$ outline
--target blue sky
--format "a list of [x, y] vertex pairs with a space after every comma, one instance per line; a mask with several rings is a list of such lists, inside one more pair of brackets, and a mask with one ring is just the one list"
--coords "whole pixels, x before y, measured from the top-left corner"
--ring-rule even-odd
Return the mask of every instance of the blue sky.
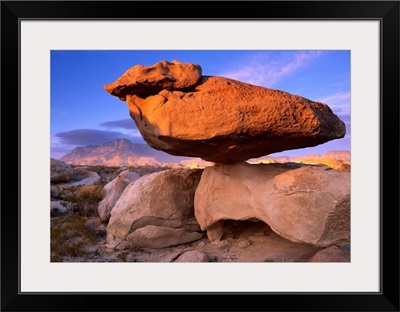
[[200, 65], [204, 76], [222, 76], [269, 88], [281, 90], [313, 100], [325, 103], [346, 123], [347, 131], [345, 138], [331, 141], [316, 147], [286, 151], [269, 155], [274, 156], [284, 155], [291, 156], [315, 153], [320, 154], [330, 150], [350, 150], [350, 50], [174, 50], [141, 50], [129, 51], [107, 50], [51, 50], [51, 157], [60, 158], [77, 146], [98, 145], [119, 138], [126, 138], [137, 143], [145, 143], [130, 116], [126, 103], [111, 95], [105, 91], [103, 85], [111, 83], [117, 79], [128, 69], [139, 64], [148, 66], [163, 60], [195, 63]]

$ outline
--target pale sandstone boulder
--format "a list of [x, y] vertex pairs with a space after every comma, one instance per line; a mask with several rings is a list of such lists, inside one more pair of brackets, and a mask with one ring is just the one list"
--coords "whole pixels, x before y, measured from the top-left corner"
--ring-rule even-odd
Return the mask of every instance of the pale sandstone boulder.
[[73, 173], [70, 179], [67, 183], [63, 183], [57, 184], [57, 186], [60, 190], [63, 189], [74, 186], [83, 186], [96, 185], [100, 180], [100, 176], [95, 172], [91, 171], [81, 168], [74, 168]]
[[73, 169], [71, 166], [64, 162], [53, 158], [51, 158], [50, 179], [52, 183], [56, 183], [65, 182], [69, 180], [73, 174]]
[[150, 66], [137, 65], [127, 70], [122, 76], [112, 83], [104, 86], [105, 90], [111, 94], [117, 96], [122, 100], [124, 100], [128, 94], [135, 94], [144, 97], [157, 94], [159, 92], [164, 89], [171, 90], [186, 90], [194, 87], [202, 76], [202, 69], [198, 64], [184, 63], [175, 60], [171, 62], [162, 61]]
[[203, 77], [194, 90], [189, 92], [163, 90], [156, 95], [144, 98], [134, 94], [128, 94], [126, 100], [132, 117], [145, 141], [154, 148], [173, 155], [199, 157], [207, 161], [219, 163], [234, 163], [286, 150], [296, 149], [315, 146], [336, 139], [343, 138], [346, 132], [345, 123], [338, 118], [327, 105], [281, 91], [261, 87], [222, 77]]
[[314, 254], [307, 262], [350, 262], [350, 252], [333, 245], [323, 249]]
[[130, 247], [162, 248], [177, 245], [194, 241], [204, 237], [195, 218], [193, 205], [195, 188], [197, 188], [203, 169], [170, 169], [163, 171], [145, 175], [126, 187], [112, 210], [107, 229], [107, 241], [109, 245], [115, 247], [122, 242], [127, 242]]
[[194, 250], [189, 250], [191, 251], [187, 251], [180, 255], [174, 262], [209, 262], [210, 259], [209, 258], [206, 254], [200, 251]]
[[116, 178], [111, 181], [104, 186], [104, 190], [105, 194], [103, 199], [100, 202], [98, 206], [98, 214], [101, 221], [109, 221], [110, 213], [114, 206], [117, 201], [128, 184], [133, 182], [140, 178], [140, 174], [126, 170], [119, 174]]
[[294, 242], [305, 243], [326, 247], [339, 242], [347, 242], [350, 238], [350, 172], [340, 171], [318, 166], [303, 166], [299, 168], [289, 167], [281, 164], [253, 165], [246, 163], [240, 163], [233, 165], [222, 165], [205, 168], [195, 195], [194, 205], [196, 218], [203, 230], [207, 230], [207, 235], [212, 242], [218, 242], [223, 233], [223, 220], [248, 220], [257, 219], [265, 222], [279, 235]]

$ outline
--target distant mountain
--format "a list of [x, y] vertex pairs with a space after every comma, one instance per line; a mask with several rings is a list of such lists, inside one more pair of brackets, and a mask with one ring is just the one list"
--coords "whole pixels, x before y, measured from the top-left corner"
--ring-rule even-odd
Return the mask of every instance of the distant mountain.
[[329, 158], [334, 158], [334, 159], [348, 163], [350, 163], [351, 157], [350, 151], [340, 150], [336, 150], [332, 151], [329, 151], [323, 154], [322, 156]]
[[293, 156], [289, 157], [285, 156], [275, 157], [271, 157], [267, 156], [249, 160], [248, 163], [285, 163], [289, 162], [306, 164], [319, 165], [326, 165], [330, 167], [338, 170], [342, 170], [349, 171], [351, 162], [350, 151], [340, 150], [333, 151], [329, 151], [321, 155], [317, 154], [309, 154], [302, 156]]
[[[166, 153], [155, 149], [146, 144], [138, 143], [133, 143], [126, 139], [118, 139], [114, 141], [105, 143], [99, 146], [95, 145], [91, 145], [83, 147], [77, 147], [70, 152], [59, 159], [71, 165], [83, 166], [94, 165], [98, 165], [114, 167], [129, 166], [143, 166], [147, 165], [157, 167], [168, 165], [175, 167], [196, 168], [205, 167], [214, 164], [198, 158], [175, 156], [170, 155]], [[302, 156], [298, 156], [286, 157], [288, 156], [273, 157], [267, 156], [248, 160], [249, 163], [281, 163], [292, 162], [308, 164], [323, 164], [342, 170], [344, 165], [350, 165], [350, 151], [329, 151], [322, 155], [314, 154], [310, 154]]]
[[146, 165], [153, 166], [161, 166], [167, 164], [175, 164], [185, 160], [191, 161], [192, 157], [183, 157], [173, 156], [161, 151], [155, 149], [146, 144], [134, 143], [126, 139], [118, 139], [114, 141], [105, 143], [99, 146], [95, 145], [91, 145], [83, 147], [77, 147], [70, 152], [59, 159], [71, 165], [89, 165], [118, 166], [142, 166]]

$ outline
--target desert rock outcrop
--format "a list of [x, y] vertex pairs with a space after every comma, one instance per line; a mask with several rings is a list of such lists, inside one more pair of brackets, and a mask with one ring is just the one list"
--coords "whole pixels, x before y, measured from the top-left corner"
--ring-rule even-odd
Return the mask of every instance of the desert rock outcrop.
[[193, 205], [194, 195], [202, 173], [202, 169], [170, 169], [163, 171], [145, 175], [126, 187], [112, 210], [107, 229], [108, 237], [108, 242], [113, 241], [126, 242], [128, 246], [135, 247], [162, 248], [198, 240], [204, 236], [195, 218]]
[[[315, 146], [332, 140], [344, 137], [346, 130], [345, 123], [338, 118], [327, 105], [279, 90], [270, 89], [218, 76], [204, 76], [189, 90], [178, 90], [160, 84], [158, 91], [144, 96], [133, 89], [129, 89], [122, 98], [126, 99], [131, 115], [144, 139], [150, 146], [176, 156], [184, 156], [199, 157], [207, 161], [219, 163], [234, 163], [281, 151]], [[118, 96], [111, 87], [106, 87], [107, 92]]]
[[222, 237], [224, 220], [248, 220], [257, 219], [265, 222], [279, 235], [294, 242], [305, 243], [325, 247], [334, 244], [348, 242], [350, 238], [350, 172], [333, 170], [324, 166], [302, 166], [298, 168], [288, 167], [279, 164], [259, 165], [252, 165], [245, 163], [240, 163], [233, 165], [223, 165], [205, 168], [195, 195], [194, 205], [196, 218], [203, 230], [207, 230], [207, 234], [211, 241], [217, 241]]

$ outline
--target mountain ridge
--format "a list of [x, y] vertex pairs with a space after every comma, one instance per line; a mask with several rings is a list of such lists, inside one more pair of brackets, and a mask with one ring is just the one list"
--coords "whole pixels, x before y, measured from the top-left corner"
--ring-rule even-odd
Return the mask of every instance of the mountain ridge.
[[143, 143], [134, 143], [127, 139], [122, 138], [99, 145], [92, 145], [81, 147], [76, 147], [70, 152], [58, 159], [72, 165], [94, 165], [117, 166], [141, 166], [146, 165], [155, 166], [159, 166], [176, 163], [182, 160], [188, 160], [192, 158], [188, 157], [181, 157], [173, 156], [161, 151], [155, 149]]
[[[75, 147], [72, 151], [57, 159], [65, 162], [71, 165], [84, 166], [90, 165], [115, 166], [144, 166], [146, 165], [158, 167], [169, 165], [183, 167], [205, 167], [211, 163], [200, 158], [179, 156], [174, 156], [155, 149], [144, 143], [134, 143], [127, 139], [122, 138], [99, 145], [91, 145], [80, 147]], [[338, 161], [345, 164], [350, 164], [350, 151], [342, 150], [332, 150], [321, 155], [317, 154], [309, 154], [301, 156], [277, 156], [273, 157], [268, 155], [254, 159], [249, 159], [248, 163], [294, 162], [312, 163], [319, 163], [326, 164], [328, 160]]]

